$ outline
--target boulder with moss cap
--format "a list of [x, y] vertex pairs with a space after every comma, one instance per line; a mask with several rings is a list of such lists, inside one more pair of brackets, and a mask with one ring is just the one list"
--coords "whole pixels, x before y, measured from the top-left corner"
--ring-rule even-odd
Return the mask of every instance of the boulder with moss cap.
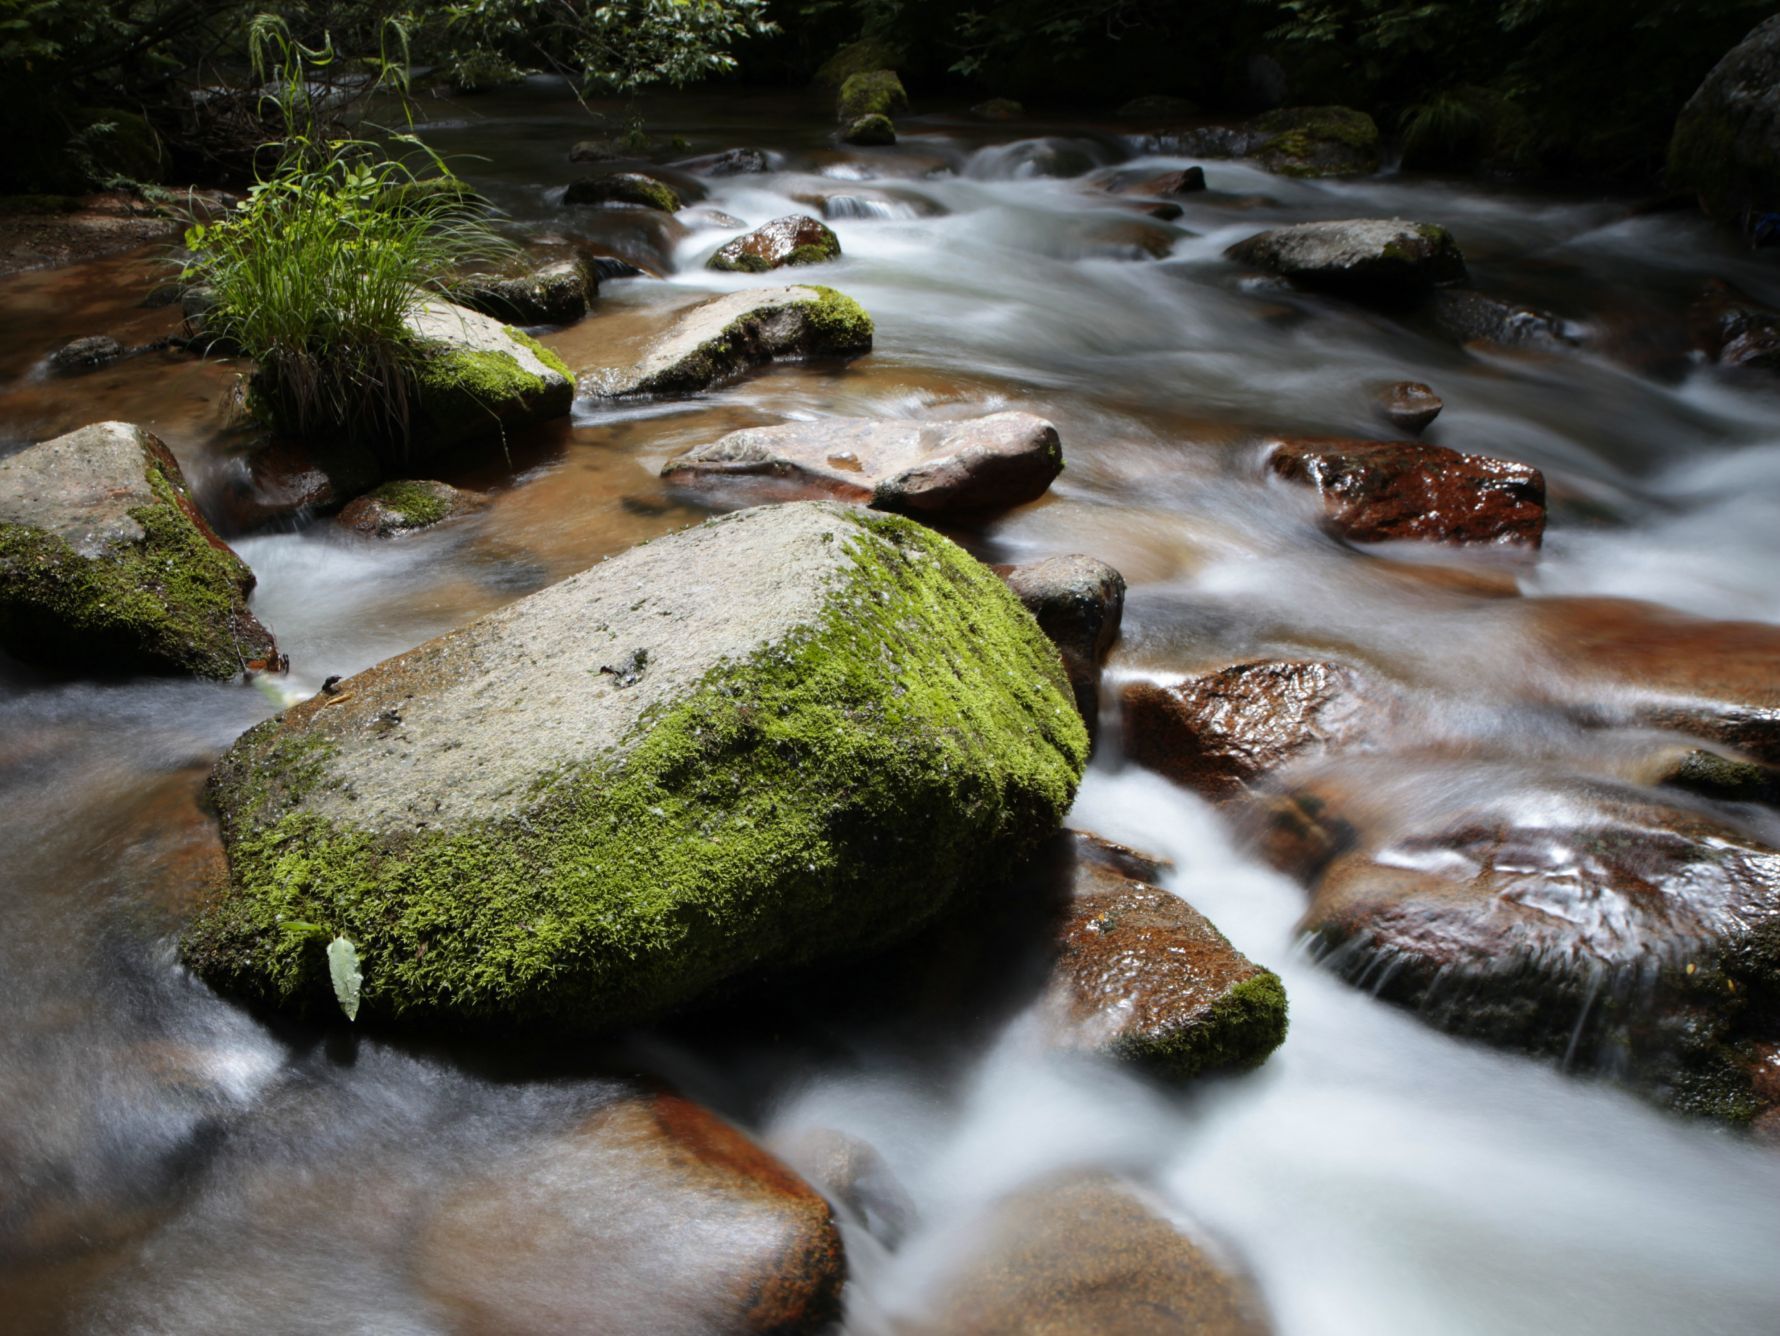
[[1267, 170], [1282, 175], [1314, 178], [1372, 174], [1379, 169], [1379, 128], [1368, 114], [1340, 106], [1283, 108], [1265, 114], [1253, 121], [1251, 129], [1261, 141], [1254, 155]]
[[486, 498], [434, 480], [392, 480], [355, 499], [342, 509], [336, 521], [346, 529], [372, 537], [389, 538], [431, 527], [449, 518], [475, 510], [486, 504]]
[[575, 379], [561, 359], [531, 337], [487, 315], [438, 299], [418, 301], [407, 318], [408, 329], [426, 352], [416, 382], [410, 438], [410, 458], [568, 415], [575, 395]]
[[751, 368], [777, 360], [819, 357], [853, 357], [871, 351], [874, 332], [873, 320], [855, 300], [831, 288], [812, 284], [745, 290], [708, 300], [688, 309], [635, 365], [607, 368], [588, 374], [594, 393], [603, 397], [694, 393], [735, 379]]
[[886, 117], [909, 106], [906, 92], [896, 72], [888, 68], [852, 74], [841, 85], [837, 100], [837, 121], [843, 125], [852, 124], [864, 116], [881, 115]]
[[745, 510], [646, 544], [377, 666], [251, 730], [222, 759], [211, 782], [232, 879], [186, 934], [184, 958], [218, 987], [292, 1011], [332, 1010], [324, 949], [336, 935], [354, 942], [363, 973], [359, 1020], [607, 1027], [665, 1013], [730, 981], [874, 949], [908, 935], [977, 886], [992, 884], [1058, 826], [1082, 774], [1088, 743], [1054, 647], [996, 576], [957, 546], [912, 522], [825, 502]]
[[668, 213], [676, 212], [683, 204], [673, 187], [654, 177], [640, 173], [620, 172], [584, 178], [569, 185], [564, 193], [563, 202], [570, 205], [632, 205]]
[[105, 421], [27, 448], [0, 461], [0, 646], [23, 659], [63, 668], [101, 672], [142, 671], [224, 679], [278, 663], [273, 637], [246, 607], [254, 576], [195, 509], [177, 461], [160, 441], [140, 426]]
[[835, 233], [822, 222], [806, 215], [788, 215], [773, 220], [725, 244], [708, 261], [708, 268], [725, 271], [762, 272], [781, 267], [821, 263], [840, 258], [841, 248]]

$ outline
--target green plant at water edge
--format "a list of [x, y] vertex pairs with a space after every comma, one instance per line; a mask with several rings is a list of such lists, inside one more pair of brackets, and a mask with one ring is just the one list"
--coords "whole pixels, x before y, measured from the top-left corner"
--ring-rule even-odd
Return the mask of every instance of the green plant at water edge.
[[355, 1021], [359, 1007], [361, 986], [363, 979], [355, 946], [349, 939], [340, 936], [333, 939], [327, 949], [330, 979], [337, 1000], [348, 1021]]
[[[331, 46], [309, 47], [294, 41], [281, 21], [262, 15], [253, 25], [251, 48], [256, 72], [277, 82], [268, 117], [285, 128], [277, 165], [234, 210], [214, 221], [191, 220], [183, 281], [209, 289], [213, 303], [205, 318], [204, 335], [209, 344], [235, 348], [259, 364], [250, 391], [250, 407], [267, 421], [298, 432], [341, 431], [375, 439], [405, 440], [413, 392], [431, 353], [411, 335], [406, 316], [424, 292], [443, 291], [450, 275], [466, 265], [498, 261], [511, 249], [487, 227], [483, 206], [414, 135], [402, 131], [380, 140], [329, 137], [319, 126], [312, 73], [335, 59]], [[407, 84], [402, 30], [395, 26], [375, 77], [401, 100]], [[391, 148], [407, 151], [409, 161], [390, 156]], [[423, 179], [409, 162], [430, 170]]]

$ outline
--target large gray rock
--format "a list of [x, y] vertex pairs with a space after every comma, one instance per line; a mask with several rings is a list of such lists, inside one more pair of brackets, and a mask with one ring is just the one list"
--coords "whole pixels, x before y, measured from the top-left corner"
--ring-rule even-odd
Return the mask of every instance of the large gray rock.
[[1041, 496], [1062, 469], [1062, 452], [1055, 428], [1045, 420], [1023, 412], [1005, 412], [959, 422], [929, 423], [855, 419], [827, 419], [740, 430], [681, 455], [663, 467], [662, 476], [679, 487], [772, 499], [816, 496], [867, 504], [879, 509], [921, 515], [976, 513], [1018, 505]]
[[1461, 253], [1446, 228], [1396, 219], [1364, 219], [1299, 224], [1264, 232], [1228, 248], [1227, 255], [1242, 264], [1282, 276], [1299, 286], [1379, 305], [1407, 305], [1425, 298], [1435, 287], [1465, 282], [1467, 273]]
[[566, 416], [575, 396], [575, 379], [560, 358], [527, 335], [490, 316], [438, 298], [418, 300], [406, 319], [410, 332], [429, 353], [417, 381], [410, 436], [411, 452], [423, 456], [472, 440]]
[[1696, 191], [1708, 211], [1725, 222], [1740, 223], [1746, 214], [1780, 210], [1780, 18], [1779, 14], [1756, 27], [1714, 67], [1680, 113], [1669, 148], [1668, 179], [1676, 188]]
[[877, 946], [908, 934], [975, 886], [990, 885], [1060, 822], [1085, 762], [1086, 740], [1053, 646], [993, 574], [950, 542], [906, 520], [822, 502], [745, 510], [639, 547], [371, 669], [247, 733], [219, 763], [212, 790], [230, 856], [232, 886], [187, 935], [186, 959], [218, 985], [292, 1009], [333, 1009], [323, 948], [337, 935], [354, 942], [363, 975], [361, 1016], [602, 1027], [664, 1012], [733, 979]]
[[91, 672], [144, 671], [225, 679], [280, 662], [273, 638], [246, 607], [255, 577], [196, 510], [177, 462], [162, 443], [140, 426], [106, 421], [30, 447], [0, 461], [0, 646], [25, 660]]
[[807, 285], [745, 290], [710, 299], [688, 310], [639, 362], [629, 367], [610, 368], [592, 373], [593, 393], [605, 397], [650, 394], [694, 393], [734, 379], [750, 368], [775, 360], [822, 356], [853, 357], [871, 350], [874, 330], [870, 316], [854, 300], [830, 288]]

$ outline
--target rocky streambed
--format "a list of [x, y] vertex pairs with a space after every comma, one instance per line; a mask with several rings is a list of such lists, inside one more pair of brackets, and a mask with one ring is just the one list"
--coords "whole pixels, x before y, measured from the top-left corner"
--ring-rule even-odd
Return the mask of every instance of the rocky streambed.
[[675, 160], [614, 160], [546, 80], [429, 125], [531, 258], [417, 301], [414, 328], [438, 350], [410, 446], [265, 432], [237, 410], [250, 365], [191, 345], [203, 303], [155, 300], [152, 256], [107, 257], [3, 279], [0, 387], [0, 767], [10, 905], [0, 978], [13, 1022], [0, 1037], [0, 1291], [19, 1331], [1283, 1332], [1759, 1331], [1779, 1305], [1770, 1241], [1780, 1233], [1780, 602], [1773, 593], [1780, 388], [1759, 353], [1780, 282], [1702, 220], [1588, 200], [1387, 175], [1348, 112], [1211, 123], [1047, 123], [1022, 111], [911, 106], [899, 82], [859, 75], [825, 104], [683, 97], [656, 116], [692, 148]]

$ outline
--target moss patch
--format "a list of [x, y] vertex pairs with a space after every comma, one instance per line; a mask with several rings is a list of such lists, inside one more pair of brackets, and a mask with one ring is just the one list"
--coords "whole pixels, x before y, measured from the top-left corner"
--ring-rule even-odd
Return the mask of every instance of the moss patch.
[[907, 95], [897, 74], [888, 68], [852, 74], [841, 85], [837, 102], [837, 119], [841, 124], [850, 125], [865, 117], [874, 116], [888, 117], [896, 111], [904, 109], [909, 105]]
[[874, 113], [852, 121], [840, 135], [843, 142], [860, 146], [887, 146], [896, 143], [895, 125], [888, 116]]
[[398, 480], [384, 483], [369, 493], [371, 498], [400, 516], [404, 528], [419, 528], [434, 524], [448, 517], [452, 510], [449, 500], [441, 496], [433, 486], [423, 482]]
[[204, 913], [183, 941], [186, 960], [218, 986], [297, 1011], [330, 1009], [321, 945], [336, 933], [352, 939], [364, 964], [363, 1017], [410, 1021], [445, 1018], [605, 1027], [688, 1003], [725, 978], [874, 947], [909, 934], [968, 890], [995, 880], [1062, 820], [1086, 761], [1087, 740], [1054, 649], [992, 573], [953, 545], [908, 520], [864, 515], [835, 522], [851, 558], [821, 620], [740, 663], [722, 663], [679, 702], [641, 725], [622, 759], [541, 778], [522, 815], [456, 829], [379, 836], [296, 809], [304, 794], [327, 778], [326, 749], [273, 723], [248, 733], [221, 763], [212, 784], [229, 848], [233, 889]]
[[1270, 171], [1297, 177], [1320, 177], [1370, 173], [1378, 169], [1380, 137], [1376, 123], [1367, 114], [1342, 107], [1282, 108], [1258, 117], [1253, 128], [1272, 137], [1258, 150], [1257, 157]]
[[564, 203], [595, 205], [619, 203], [636, 205], [669, 213], [677, 211], [683, 203], [672, 187], [652, 177], [638, 173], [614, 173], [584, 179], [570, 185], [564, 195]]
[[1259, 1066], [1286, 1038], [1289, 1008], [1283, 984], [1275, 974], [1265, 970], [1235, 985], [1190, 1025], [1177, 1028], [1163, 1036], [1131, 1039], [1119, 1046], [1119, 1056], [1142, 1065], [1167, 1078], [1181, 1081], [1207, 1072], [1246, 1070]]
[[[698, 391], [730, 379], [752, 366], [783, 356], [855, 356], [871, 351], [875, 330], [871, 317], [857, 301], [834, 289], [822, 285], [800, 284], [802, 288], [817, 294], [816, 298], [758, 307], [735, 320], [676, 365], [636, 384], [628, 393], [655, 394]], [[788, 333], [780, 330], [768, 337], [776, 315], [790, 306], [804, 312], [803, 330]]]

